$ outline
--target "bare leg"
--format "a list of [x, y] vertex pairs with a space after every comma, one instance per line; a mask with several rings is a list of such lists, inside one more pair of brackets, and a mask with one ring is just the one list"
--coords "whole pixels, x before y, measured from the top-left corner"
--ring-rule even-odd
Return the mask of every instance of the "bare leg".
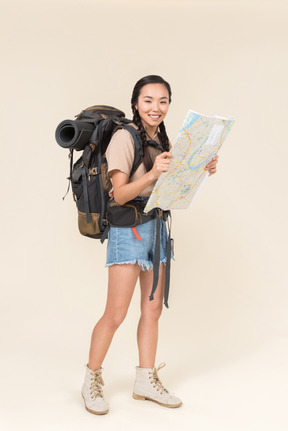
[[150, 301], [149, 296], [151, 292], [153, 281], [153, 271], [142, 271], [140, 275], [141, 299], [141, 315], [138, 326], [137, 334], [137, 338], [139, 353], [139, 366], [142, 368], [153, 368], [155, 365], [155, 360], [158, 341], [158, 321], [162, 313], [165, 279], [165, 265], [161, 263], [159, 270], [159, 279], [157, 288], [154, 296], [154, 300]]
[[137, 280], [142, 269], [136, 264], [123, 264], [121, 265], [113, 265], [108, 268], [108, 290], [106, 307], [103, 315], [94, 328], [92, 334], [88, 365], [90, 369], [95, 370], [100, 368], [108, 350], [115, 332], [123, 321], [127, 313], [131, 300]]

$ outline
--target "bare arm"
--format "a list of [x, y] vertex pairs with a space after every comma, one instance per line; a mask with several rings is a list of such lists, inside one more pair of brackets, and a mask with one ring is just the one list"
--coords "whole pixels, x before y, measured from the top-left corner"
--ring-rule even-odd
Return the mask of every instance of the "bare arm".
[[123, 205], [127, 202], [133, 199], [137, 196], [148, 186], [156, 180], [157, 180], [162, 172], [166, 172], [168, 170], [170, 163], [170, 158], [173, 157], [171, 153], [165, 151], [156, 157], [154, 164], [151, 170], [138, 179], [128, 184], [129, 176], [119, 170], [113, 170], [111, 173], [113, 185], [114, 193], [114, 199], [119, 205]]

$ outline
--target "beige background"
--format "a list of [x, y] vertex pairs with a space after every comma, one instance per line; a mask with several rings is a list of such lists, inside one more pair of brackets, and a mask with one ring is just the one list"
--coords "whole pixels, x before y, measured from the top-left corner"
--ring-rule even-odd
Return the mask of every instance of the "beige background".
[[[214, 431], [287, 430], [288, 421], [284, 411], [287, 403], [287, 156], [287, 72], [288, 3], [284, 1], [117, 1], [67, 0], [18, 2], [2, 2], [1, 43], [1, 215], [1, 369], [0, 428], [4, 430], [93, 430], [100, 425], [102, 430], [159, 430], [186, 429]], [[161, 371], [161, 378], [169, 388], [183, 399], [183, 408], [174, 410], [164, 409], [152, 403], [140, 403], [131, 398], [135, 367], [137, 363], [136, 326], [139, 313], [139, 294], [137, 288], [126, 320], [117, 333], [104, 364], [105, 393], [112, 409], [107, 417], [95, 417], [84, 410], [80, 393], [92, 327], [103, 311], [106, 293], [105, 246], [80, 236], [77, 230], [75, 205], [70, 194], [62, 201], [67, 186], [68, 166], [67, 152], [59, 147], [54, 140], [54, 131], [59, 122], [74, 115], [90, 104], [109, 104], [122, 108], [130, 117], [130, 96], [136, 80], [150, 73], [163, 75], [172, 85], [173, 98], [166, 124], [172, 142], [189, 108], [210, 115], [234, 116], [236, 121], [220, 153], [218, 173], [206, 182], [190, 210], [174, 212], [173, 233], [176, 244], [176, 260], [173, 264], [170, 309], [163, 312], [157, 362], [167, 361], [167, 367]]]

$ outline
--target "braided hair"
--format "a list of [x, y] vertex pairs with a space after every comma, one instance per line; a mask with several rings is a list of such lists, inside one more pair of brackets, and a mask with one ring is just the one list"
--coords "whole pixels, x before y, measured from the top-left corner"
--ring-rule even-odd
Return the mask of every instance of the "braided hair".
[[[169, 95], [169, 103], [171, 102], [171, 98], [172, 92], [169, 83], [167, 82], [161, 77], [157, 75], [149, 75], [139, 80], [136, 84], [133, 90], [131, 101], [131, 106], [133, 114], [133, 123], [138, 127], [140, 134], [143, 147], [143, 161], [145, 168], [147, 172], [153, 167], [153, 161], [150, 155], [147, 144], [147, 135], [140, 116], [136, 106], [142, 87], [148, 84], [157, 83], [163, 84], [167, 88]], [[158, 135], [164, 151], [169, 151], [169, 141], [164, 123], [164, 121], [162, 121], [159, 126], [159, 130]]]

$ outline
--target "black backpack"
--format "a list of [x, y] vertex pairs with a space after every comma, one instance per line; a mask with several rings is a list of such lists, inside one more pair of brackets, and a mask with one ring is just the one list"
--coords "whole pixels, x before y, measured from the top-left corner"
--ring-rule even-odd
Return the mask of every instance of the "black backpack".
[[[124, 128], [130, 132], [134, 141], [135, 147], [135, 153], [134, 162], [130, 175], [131, 177], [142, 161], [143, 153], [140, 132], [128, 123], [132, 122], [126, 118], [124, 112], [110, 106], [96, 105], [83, 110], [80, 114], [76, 115], [75, 120], [64, 120], [58, 125], [55, 135], [57, 143], [62, 147], [70, 150], [70, 171], [68, 191], [71, 182], [74, 199], [78, 210], [78, 226], [81, 234], [85, 236], [105, 240], [103, 235], [108, 224], [106, 218], [106, 209], [109, 195], [112, 185], [107, 172], [107, 162], [105, 156], [105, 152], [113, 134], [117, 129]], [[79, 151], [83, 150], [82, 156], [73, 165], [73, 150]]]

